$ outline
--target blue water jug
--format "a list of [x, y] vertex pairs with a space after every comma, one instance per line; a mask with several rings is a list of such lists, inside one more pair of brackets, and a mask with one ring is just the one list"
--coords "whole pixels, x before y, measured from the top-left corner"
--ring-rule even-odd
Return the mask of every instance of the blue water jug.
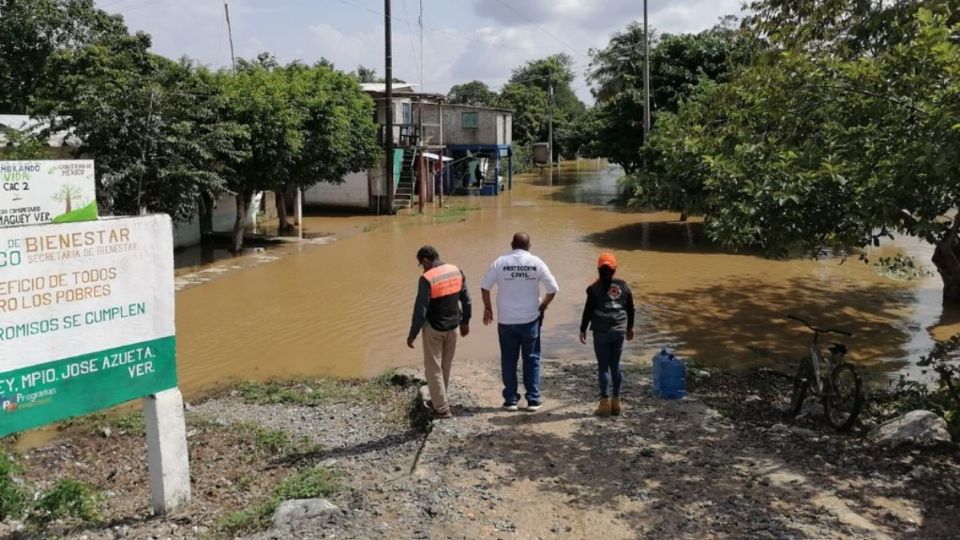
[[681, 399], [687, 395], [685, 384], [685, 364], [666, 348], [662, 348], [660, 352], [654, 356], [652, 363], [653, 367], [653, 394], [657, 397], [664, 399]]

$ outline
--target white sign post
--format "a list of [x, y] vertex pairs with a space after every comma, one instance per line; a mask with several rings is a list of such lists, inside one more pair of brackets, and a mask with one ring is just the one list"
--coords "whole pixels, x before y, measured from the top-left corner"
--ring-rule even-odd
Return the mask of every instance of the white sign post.
[[173, 256], [172, 228], [169, 216], [155, 215], [71, 223], [0, 228], [0, 404], [0, 436], [6, 435], [148, 396], [144, 401], [154, 510], [165, 513], [191, 499], [182, 401], [177, 386], [175, 351]]

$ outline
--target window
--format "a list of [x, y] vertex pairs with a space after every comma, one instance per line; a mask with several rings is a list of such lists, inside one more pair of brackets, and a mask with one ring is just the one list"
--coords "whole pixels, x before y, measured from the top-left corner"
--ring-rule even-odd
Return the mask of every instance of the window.
[[479, 112], [462, 112], [462, 128], [479, 128]]
[[412, 124], [412, 106], [410, 102], [406, 102], [402, 104], [402, 116], [403, 114], [402, 123], [405, 124]]

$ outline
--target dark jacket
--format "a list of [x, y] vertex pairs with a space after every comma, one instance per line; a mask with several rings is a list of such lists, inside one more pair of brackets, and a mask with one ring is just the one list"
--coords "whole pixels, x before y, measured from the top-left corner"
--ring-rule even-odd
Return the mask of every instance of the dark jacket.
[[584, 308], [580, 329], [581, 333], [586, 332], [589, 326], [595, 332], [610, 332], [623, 333], [634, 327], [635, 310], [632, 292], [627, 284], [622, 280], [615, 278], [606, 286], [599, 280], [586, 289], [587, 298]]
[[[431, 283], [424, 275], [419, 278], [418, 291], [414, 307], [411, 326], [408, 337], [412, 339], [418, 335], [425, 322], [438, 331], [447, 331], [452, 330], [463, 324], [468, 324], [472, 314], [472, 308], [471, 299], [467, 288], [465, 276], [461, 270], [462, 284], [458, 292], [434, 298], [431, 298]], [[434, 267], [438, 267], [444, 264], [438, 260]]]

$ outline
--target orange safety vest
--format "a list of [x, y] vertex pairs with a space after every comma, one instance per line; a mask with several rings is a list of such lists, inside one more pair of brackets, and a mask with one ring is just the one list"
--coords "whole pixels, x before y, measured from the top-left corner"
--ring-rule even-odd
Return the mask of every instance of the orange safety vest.
[[462, 289], [463, 285], [463, 277], [460, 269], [451, 264], [444, 264], [440, 266], [435, 267], [424, 273], [424, 277], [430, 285], [431, 299], [434, 299], [459, 293]]

